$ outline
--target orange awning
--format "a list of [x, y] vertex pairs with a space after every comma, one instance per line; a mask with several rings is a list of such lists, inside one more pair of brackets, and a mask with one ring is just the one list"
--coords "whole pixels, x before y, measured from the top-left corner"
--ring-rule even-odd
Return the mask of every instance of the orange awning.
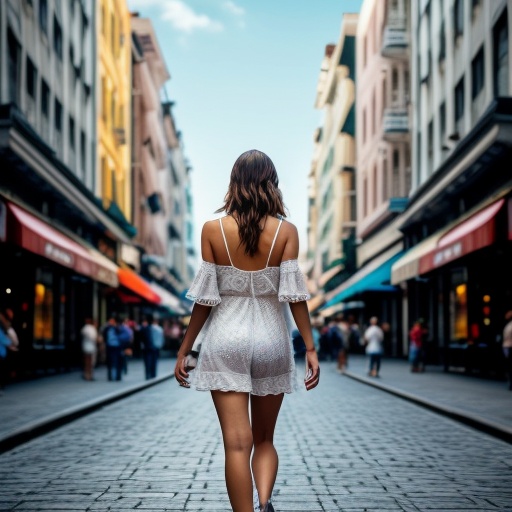
[[131, 270], [124, 268], [119, 268], [118, 272], [119, 282], [121, 286], [123, 286], [136, 294], [148, 302], [155, 304], [160, 304], [162, 298], [151, 288], [150, 284], [137, 274]]

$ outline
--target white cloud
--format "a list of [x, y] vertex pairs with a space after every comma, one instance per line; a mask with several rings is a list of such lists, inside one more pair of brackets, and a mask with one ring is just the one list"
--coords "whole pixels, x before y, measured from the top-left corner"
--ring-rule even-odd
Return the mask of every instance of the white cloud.
[[243, 16], [245, 13], [245, 9], [231, 1], [232, 0], [228, 0], [223, 3], [223, 8], [231, 13], [236, 16]]
[[131, 9], [141, 8], [150, 6], [158, 8], [161, 14], [162, 19], [169, 21], [176, 30], [186, 33], [190, 33], [196, 30], [205, 30], [215, 32], [222, 31], [224, 27], [221, 23], [211, 18], [205, 14], [201, 14], [196, 12], [182, 0], [129, 0], [129, 5]]

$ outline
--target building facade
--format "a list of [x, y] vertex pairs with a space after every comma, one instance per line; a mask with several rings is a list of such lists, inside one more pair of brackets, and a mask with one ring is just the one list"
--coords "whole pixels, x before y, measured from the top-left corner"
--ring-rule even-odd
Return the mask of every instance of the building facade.
[[313, 293], [321, 293], [331, 290], [348, 275], [354, 264], [355, 214], [355, 55], [357, 20], [357, 14], [345, 14], [342, 21], [339, 40], [336, 45], [327, 45], [318, 81], [315, 107], [323, 113], [323, 125], [316, 131], [314, 139], [314, 154], [311, 168], [309, 188], [308, 262], [306, 264]]
[[404, 234], [406, 253], [392, 268], [392, 281], [404, 289], [404, 327], [420, 316], [426, 319], [430, 329], [429, 355], [432, 360], [445, 363], [446, 368], [456, 367], [490, 373], [499, 373], [502, 362], [500, 339], [505, 311], [512, 307], [511, 241], [512, 237], [512, 181], [507, 165], [511, 155], [512, 133], [512, 77], [510, 31], [512, 26], [512, 2], [506, 0], [452, 1], [432, 0], [428, 2], [413, 2], [411, 63], [413, 116], [413, 163], [412, 188], [407, 209], [401, 216], [400, 229]]

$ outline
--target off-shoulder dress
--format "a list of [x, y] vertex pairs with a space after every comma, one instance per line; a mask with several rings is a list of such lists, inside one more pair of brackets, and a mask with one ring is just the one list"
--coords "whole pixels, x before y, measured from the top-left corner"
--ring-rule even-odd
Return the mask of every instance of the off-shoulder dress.
[[191, 384], [198, 390], [215, 390], [248, 392], [255, 395], [289, 393], [296, 389], [297, 383], [291, 340], [289, 303], [303, 301], [309, 298], [304, 278], [296, 259], [281, 262], [279, 267], [269, 266], [270, 257], [281, 226], [281, 220], [275, 234], [265, 268], [254, 271], [240, 270], [233, 265], [222, 226], [222, 219], [219, 220], [231, 266], [225, 266], [203, 261], [186, 296], [198, 304], [212, 306], [212, 310], [198, 336], [196, 343], [201, 347], [197, 367], [191, 374]]

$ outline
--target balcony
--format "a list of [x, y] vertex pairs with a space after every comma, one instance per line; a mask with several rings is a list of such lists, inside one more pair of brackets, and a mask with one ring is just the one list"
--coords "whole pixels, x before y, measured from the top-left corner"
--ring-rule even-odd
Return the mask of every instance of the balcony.
[[384, 139], [391, 142], [394, 141], [405, 141], [409, 133], [409, 120], [407, 108], [389, 108], [384, 110], [383, 124]]
[[404, 59], [408, 59], [409, 36], [409, 32], [407, 26], [407, 20], [406, 16], [395, 14], [389, 14], [384, 30], [383, 35], [381, 49], [381, 55], [386, 58]]

